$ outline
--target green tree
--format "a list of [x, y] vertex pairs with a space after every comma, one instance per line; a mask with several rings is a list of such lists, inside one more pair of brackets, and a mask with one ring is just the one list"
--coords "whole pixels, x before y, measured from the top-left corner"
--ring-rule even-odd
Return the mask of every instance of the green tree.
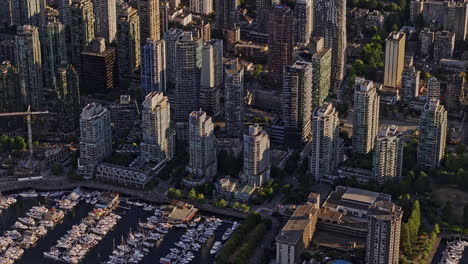
[[232, 207], [233, 209], [237, 209], [236, 210], [240, 208], [240, 206], [239, 202], [235, 202]]
[[250, 208], [250, 207], [245, 204], [242, 204], [240, 207], [242, 212], [247, 214], [248, 212], [249, 214]]
[[18, 136], [14, 138], [14, 149], [17, 150], [22, 150], [26, 149], [27, 145], [24, 138], [20, 136]]
[[225, 208], [227, 206], [227, 202], [223, 199], [222, 199], [218, 201], [218, 207], [223, 208]]
[[181, 190], [177, 189], [176, 189], [174, 194], [174, 198], [176, 199], [180, 199], [182, 196]]
[[403, 223], [401, 227], [401, 242], [400, 246], [402, 251], [404, 255], [408, 256], [411, 255], [412, 251], [412, 245], [410, 237], [409, 226], [408, 228], [408, 223]]
[[435, 224], [434, 227], [434, 231], [436, 235], [440, 233], [440, 228], [438, 224]]
[[64, 171], [64, 169], [62, 165], [57, 163], [51, 166], [51, 171], [53, 175], [58, 176], [56, 175], [61, 175]]
[[197, 199], [197, 195], [194, 188], [192, 188], [189, 192], [187, 198], [192, 201], [195, 201], [193, 200]]
[[205, 197], [203, 193], [199, 193], [197, 196], [197, 199], [199, 203], [204, 203], [205, 199]]

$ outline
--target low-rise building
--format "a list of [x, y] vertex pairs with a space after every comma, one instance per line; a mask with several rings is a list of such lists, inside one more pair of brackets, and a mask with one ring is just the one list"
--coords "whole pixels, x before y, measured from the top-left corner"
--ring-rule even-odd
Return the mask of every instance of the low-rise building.
[[61, 163], [68, 159], [71, 155], [71, 153], [70, 148], [66, 147], [55, 147], [45, 151], [44, 155], [47, 162], [47, 164], [51, 165], [52, 164]]
[[168, 206], [164, 212], [163, 213], [162, 220], [170, 224], [175, 224], [188, 223], [194, 218], [198, 211], [199, 210], [192, 205], [180, 202], [177, 202], [177, 204]]
[[300, 256], [304, 249], [308, 247], [314, 234], [318, 215], [318, 210], [312, 205], [299, 205], [289, 220], [280, 232], [276, 238], [276, 264], [293, 264], [298, 262]]

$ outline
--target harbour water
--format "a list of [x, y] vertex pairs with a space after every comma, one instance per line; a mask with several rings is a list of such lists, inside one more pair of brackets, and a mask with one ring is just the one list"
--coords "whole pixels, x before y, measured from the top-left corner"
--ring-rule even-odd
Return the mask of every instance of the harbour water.
[[[152, 212], [145, 211], [140, 207], [130, 205], [129, 209], [117, 208], [114, 212], [122, 217], [114, 228], [92, 249], [88, 253], [82, 262], [95, 264], [107, 261], [112, 253], [114, 247], [120, 244], [122, 240], [128, 237], [129, 232], [137, 230], [140, 221], [145, 221], [148, 216], [152, 215]], [[27, 264], [33, 264], [52, 263], [52, 261], [43, 257], [43, 252], [49, 251], [66, 232], [71, 229], [73, 225], [79, 224], [82, 219], [87, 216], [94, 206], [81, 200], [78, 205], [68, 213], [60, 224], [58, 224], [43, 237], [38, 240], [34, 247], [25, 250], [24, 256], [14, 263]], [[10, 230], [12, 226], [19, 217], [24, 217], [27, 211], [36, 205], [52, 205], [56, 203], [41, 197], [33, 198], [25, 198], [17, 197], [17, 203], [5, 210], [0, 214], [0, 234], [7, 230]], [[178, 228], [173, 228], [165, 237], [160, 245], [150, 249], [150, 251], [143, 259], [140, 263], [159, 263], [159, 259], [170, 253], [170, 249], [176, 247], [175, 244], [184, 233], [186, 229]], [[214, 263], [214, 256], [209, 252], [215, 241], [220, 241], [224, 233], [232, 224], [229, 219], [225, 219], [215, 232], [214, 236], [209, 239], [195, 255], [191, 263]]]

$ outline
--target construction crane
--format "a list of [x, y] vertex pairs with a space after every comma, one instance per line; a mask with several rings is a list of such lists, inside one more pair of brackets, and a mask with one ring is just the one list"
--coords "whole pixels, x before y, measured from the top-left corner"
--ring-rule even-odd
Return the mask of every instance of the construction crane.
[[47, 114], [50, 112], [46, 111], [41, 111], [31, 112], [31, 107], [29, 104], [28, 107], [27, 112], [18, 112], [4, 113], [0, 113], [0, 117], [9, 116], [26, 116], [28, 132], [28, 137], [29, 153], [29, 157], [32, 161], [33, 157], [33, 150], [32, 137], [31, 118], [34, 115], [38, 115]]

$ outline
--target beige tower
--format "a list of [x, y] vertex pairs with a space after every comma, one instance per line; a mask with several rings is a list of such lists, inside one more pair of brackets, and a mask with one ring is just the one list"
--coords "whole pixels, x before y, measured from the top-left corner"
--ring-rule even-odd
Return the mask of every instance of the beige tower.
[[401, 82], [403, 69], [404, 69], [404, 64], [405, 44], [406, 36], [404, 32], [391, 32], [386, 41], [385, 59], [384, 80], [384, 85], [392, 87], [399, 87]]
[[141, 41], [145, 44], [147, 38], [150, 38], [154, 40], [158, 40], [161, 38], [160, 33], [160, 19], [159, 4], [159, 0], [138, 0], [137, 4], [138, 8], [138, 13], [140, 17], [140, 23]]

